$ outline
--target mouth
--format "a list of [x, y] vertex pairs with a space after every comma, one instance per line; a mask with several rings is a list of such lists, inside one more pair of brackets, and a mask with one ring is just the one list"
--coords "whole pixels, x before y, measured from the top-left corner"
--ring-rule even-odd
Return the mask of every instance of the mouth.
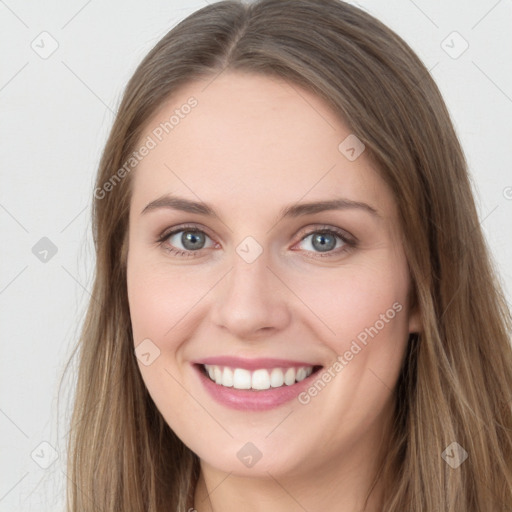
[[321, 370], [324, 367], [320, 365], [280, 367], [248, 369], [221, 365], [207, 364], [195, 364], [196, 368], [208, 379], [220, 387], [229, 388], [236, 390], [240, 390], [260, 392], [266, 390], [289, 387], [301, 382]]

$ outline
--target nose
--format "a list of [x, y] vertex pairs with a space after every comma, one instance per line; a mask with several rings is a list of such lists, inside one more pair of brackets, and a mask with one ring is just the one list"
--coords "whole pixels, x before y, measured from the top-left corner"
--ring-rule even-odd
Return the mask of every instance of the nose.
[[286, 328], [291, 319], [289, 296], [290, 292], [283, 283], [268, 266], [264, 254], [249, 264], [235, 253], [232, 269], [217, 287], [214, 292], [212, 310], [212, 320], [216, 326], [229, 331], [232, 336], [242, 340], [255, 339]]

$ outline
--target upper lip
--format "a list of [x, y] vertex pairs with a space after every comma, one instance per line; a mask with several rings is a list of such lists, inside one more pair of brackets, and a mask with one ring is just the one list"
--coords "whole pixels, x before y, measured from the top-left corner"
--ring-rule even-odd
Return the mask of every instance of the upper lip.
[[242, 358], [231, 356], [213, 356], [194, 361], [195, 364], [204, 365], [226, 366], [233, 368], [240, 368], [250, 370], [278, 368], [300, 367], [321, 366], [321, 365], [309, 362], [271, 358]]

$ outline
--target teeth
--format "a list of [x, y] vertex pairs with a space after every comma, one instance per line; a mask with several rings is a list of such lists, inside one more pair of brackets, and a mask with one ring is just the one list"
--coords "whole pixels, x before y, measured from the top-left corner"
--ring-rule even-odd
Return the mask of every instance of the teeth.
[[[251, 389], [251, 374], [249, 370], [243, 369], [238, 369], [238, 368], [234, 370], [233, 377], [233, 387], [237, 389]], [[217, 382], [217, 384], [223, 384], [223, 382]]]
[[290, 385], [294, 384], [296, 371], [294, 368], [289, 368], [286, 371], [285, 375], [284, 373], [284, 382], [286, 385]]
[[260, 390], [281, 387], [285, 385], [289, 386], [301, 381], [308, 377], [313, 371], [313, 366], [295, 368], [291, 367], [286, 369], [274, 368], [270, 370], [264, 369], [259, 369], [252, 372], [248, 370], [239, 368], [233, 369], [229, 367], [222, 367], [214, 365], [203, 365], [211, 380], [222, 386], [245, 390], [249, 389]]
[[270, 376], [268, 371], [264, 369], [260, 369], [253, 372], [252, 377], [252, 388], [259, 390], [270, 389]]
[[284, 382], [284, 378], [283, 371], [279, 368], [275, 368], [271, 370], [270, 379], [270, 383], [272, 387], [280, 387], [282, 386]]
[[221, 384], [227, 387], [232, 387], [233, 385], [233, 372], [230, 367], [225, 367], [222, 374], [222, 380]]
[[296, 377], [295, 378], [298, 383], [306, 378], [306, 369], [302, 368], [299, 368], [296, 373]]

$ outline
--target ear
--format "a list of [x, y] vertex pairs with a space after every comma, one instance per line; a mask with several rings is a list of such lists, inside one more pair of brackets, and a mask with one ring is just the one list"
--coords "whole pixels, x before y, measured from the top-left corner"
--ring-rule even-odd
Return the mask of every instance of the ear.
[[408, 325], [410, 333], [418, 333], [422, 331], [421, 315], [419, 309], [416, 304], [409, 312]]
[[408, 323], [408, 327], [409, 333], [421, 333], [423, 330], [422, 326], [421, 311], [419, 306], [418, 295], [417, 297], [416, 287], [410, 283], [409, 289], [407, 295], [407, 299]]

